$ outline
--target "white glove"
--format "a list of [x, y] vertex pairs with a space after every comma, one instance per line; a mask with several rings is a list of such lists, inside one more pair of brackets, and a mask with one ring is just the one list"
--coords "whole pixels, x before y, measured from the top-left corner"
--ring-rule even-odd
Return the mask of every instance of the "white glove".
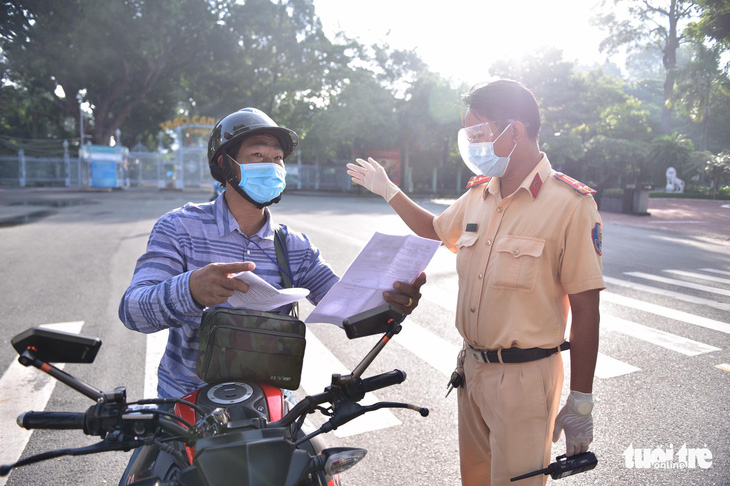
[[360, 166], [350, 163], [346, 164], [348, 169], [347, 174], [351, 177], [353, 182], [362, 186], [374, 193], [383, 197], [388, 203], [401, 189], [390, 180], [385, 170], [377, 161], [372, 158], [368, 158], [368, 162], [359, 158], [355, 160]]
[[576, 391], [571, 391], [564, 406], [556, 417], [553, 438], [553, 442], [557, 442], [563, 429], [565, 430], [566, 442], [566, 456], [572, 456], [577, 454], [586, 452], [593, 438], [593, 421], [591, 412], [593, 407], [593, 399], [592, 394], [588, 394]]

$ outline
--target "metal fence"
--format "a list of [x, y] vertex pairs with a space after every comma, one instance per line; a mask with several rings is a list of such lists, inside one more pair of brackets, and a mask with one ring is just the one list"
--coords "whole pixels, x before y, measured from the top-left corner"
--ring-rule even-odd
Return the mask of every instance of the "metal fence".
[[17, 156], [0, 156], [0, 184], [23, 187], [33, 185], [65, 186], [80, 185], [80, 166], [76, 158], [72, 159], [66, 154], [62, 157], [38, 157], [26, 156], [21, 149]]
[[[171, 152], [149, 152], [139, 145], [126, 153], [117, 176], [115, 187], [155, 187], [160, 189], [211, 188], [214, 183], [209, 171], [206, 147], [183, 147]], [[83, 187], [92, 185], [92, 164], [90, 160], [70, 156], [66, 147], [63, 157], [27, 157], [21, 149], [16, 156], [0, 156], [0, 185], [25, 187], [30, 186], [72, 186]], [[334, 160], [324, 164], [303, 162], [298, 151], [296, 159], [290, 158], [287, 162], [287, 189], [292, 190], [349, 192], [353, 190], [352, 183], [345, 170], [346, 160]], [[409, 166], [403, 175], [401, 186], [407, 193], [449, 196], [461, 194], [470, 174], [461, 167], [443, 167], [425, 171]]]
[[[132, 151], [127, 154], [122, 173], [122, 187], [155, 187], [162, 189], [211, 188], [214, 182], [209, 172], [206, 149], [196, 148], [185, 148], [177, 151], [164, 153], [160, 152]], [[32, 186], [54, 186], [79, 187], [90, 185], [90, 161], [67, 155], [63, 157], [29, 157], [21, 151], [15, 156], [0, 156], [0, 185], [21, 187]], [[352, 184], [344, 169], [344, 164], [331, 165], [305, 164], [298, 160], [293, 163], [287, 163], [287, 185], [289, 189], [300, 190], [351, 191]]]

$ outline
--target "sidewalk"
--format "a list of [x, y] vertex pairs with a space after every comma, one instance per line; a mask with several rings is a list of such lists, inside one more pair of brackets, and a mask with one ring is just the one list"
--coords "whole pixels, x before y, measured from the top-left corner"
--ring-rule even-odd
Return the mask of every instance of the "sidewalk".
[[[650, 198], [648, 208], [650, 215], [645, 216], [605, 212], [600, 213], [605, 224], [618, 224], [667, 229], [673, 231], [718, 239], [730, 243], [730, 201], [702, 200], [696, 199]], [[81, 203], [86, 199], [103, 197], [110, 193], [120, 194], [120, 192], [107, 189], [69, 188], [10, 188], [0, 187], [0, 227], [26, 223], [47, 215], [54, 209]], [[159, 192], [159, 189], [132, 189], [133, 192], [144, 191]]]
[[667, 229], [673, 231], [722, 240], [730, 243], [730, 201], [707, 200], [697, 199], [651, 198], [648, 204], [648, 211], [651, 215], [645, 216], [618, 213], [600, 212], [604, 223], [609, 223]]

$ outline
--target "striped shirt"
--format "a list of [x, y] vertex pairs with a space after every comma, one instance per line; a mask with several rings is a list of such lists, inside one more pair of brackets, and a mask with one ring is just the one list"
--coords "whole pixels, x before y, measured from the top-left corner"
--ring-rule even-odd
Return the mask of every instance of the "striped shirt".
[[[180, 397], [204, 385], [195, 372], [199, 341], [199, 326], [204, 309], [195, 303], [190, 292], [189, 281], [191, 272], [210, 263], [225, 263], [251, 260], [256, 266], [253, 272], [278, 289], [283, 287], [274, 245], [274, 232], [278, 226], [271, 222], [271, 215], [267, 207], [265, 211], [266, 222], [261, 230], [249, 238], [242, 233], [236, 220], [228, 208], [225, 198], [222, 194], [213, 203], [197, 204], [189, 203], [162, 216], [156, 223], [150, 235], [146, 252], [138, 259], [132, 281], [120, 302], [119, 317], [127, 328], [144, 333], [152, 333], [169, 328], [169, 336], [165, 352], [158, 369], [158, 395], [162, 397]], [[316, 305], [339, 278], [323, 260], [319, 251], [304, 234], [288, 230], [286, 244], [293, 286], [309, 289], [308, 300]], [[286, 313], [288, 306], [279, 310]]]

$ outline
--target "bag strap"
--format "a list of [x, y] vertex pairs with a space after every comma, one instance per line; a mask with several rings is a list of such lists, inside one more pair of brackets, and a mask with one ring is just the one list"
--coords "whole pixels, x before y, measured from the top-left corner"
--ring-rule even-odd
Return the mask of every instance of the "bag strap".
[[[282, 280], [282, 284], [284, 288], [293, 288], [293, 283], [290, 276], [291, 274], [291, 269], [289, 265], [288, 254], [286, 248], [286, 243], [287, 231], [284, 227], [280, 226], [275, 232], [274, 243], [277, 261]], [[293, 317], [298, 318], [298, 302], [293, 302], [290, 313]]]

